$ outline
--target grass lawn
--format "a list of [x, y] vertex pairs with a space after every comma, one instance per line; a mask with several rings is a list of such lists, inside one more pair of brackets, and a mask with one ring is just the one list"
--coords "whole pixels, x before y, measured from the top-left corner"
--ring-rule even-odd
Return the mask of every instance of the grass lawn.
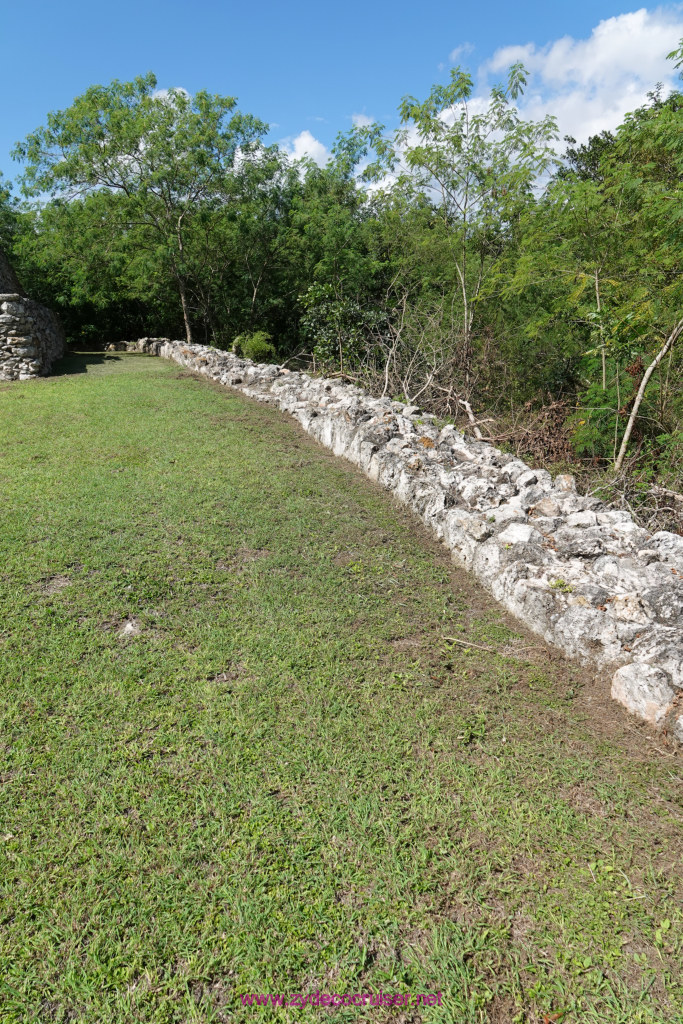
[[[660, 1024], [683, 1021], [683, 762], [609, 702], [608, 685], [554, 653], [508, 618], [385, 493], [313, 442], [288, 418], [158, 359], [120, 354], [73, 357], [53, 378], [0, 386], [0, 670], [2, 677], [0, 749], [0, 1022], [200, 1022], [315, 1019], [505, 1024], [562, 1020], [574, 1024]], [[241, 994], [306, 993], [437, 993], [442, 1005], [351, 1008], [242, 1007]]]

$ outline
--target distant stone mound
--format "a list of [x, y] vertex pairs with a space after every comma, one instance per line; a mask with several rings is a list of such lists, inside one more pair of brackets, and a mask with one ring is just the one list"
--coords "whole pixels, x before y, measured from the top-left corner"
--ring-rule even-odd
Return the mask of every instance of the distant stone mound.
[[28, 298], [5, 254], [0, 249], [0, 380], [23, 380], [48, 374], [54, 362], [63, 356], [65, 351], [65, 340], [59, 321], [52, 311]]

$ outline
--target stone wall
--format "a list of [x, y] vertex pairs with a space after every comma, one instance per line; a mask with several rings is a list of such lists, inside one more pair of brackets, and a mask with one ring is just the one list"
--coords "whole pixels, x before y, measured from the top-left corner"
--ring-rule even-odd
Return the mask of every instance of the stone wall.
[[683, 537], [666, 532], [646, 533], [629, 514], [577, 493], [572, 476], [552, 477], [485, 443], [466, 437], [452, 426], [439, 428], [434, 417], [414, 406], [372, 397], [357, 387], [269, 365], [258, 365], [212, 348], [164, 339], [145, 339], [127, 344], [129, 349], [165, 357], [293, 415], [314, 438], [359, 467], [417, 513], [459, 563], [472, 570], [492, 596], [540, 636], [580, 660], [612, 672], [612, 696], [639, 717], [683, 742]]
[[0, 380], [23, 380], [49, 373], [53, 363], [65, 354], [64, 336], [56, 316], [47, 308], [25, 297], [18, 292], [0, 292]]

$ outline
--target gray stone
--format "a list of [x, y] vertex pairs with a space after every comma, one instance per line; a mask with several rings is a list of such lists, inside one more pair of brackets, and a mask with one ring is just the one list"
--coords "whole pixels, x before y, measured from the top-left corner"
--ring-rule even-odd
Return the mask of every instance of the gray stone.
[[512, 523], [498, 534], [498, 541], [505, 546], [520, 544], [527, 544], [534, 540], [541, 541], [540, 534], [531, 525], [520, 523]]
[[602, 577], [615, 579], [619, 576], [620, 572], [619, 560], [612, 555], [607, 555], [596, 558], [592, 566], [592, 572], [595, 577], [599, 579]]
[[649, 612], [651, 617], [660, 622], [671, 624], [679, 622], [683, 616], [683, 582], [675, 585], [653, 587], [644, 591], [641, 596], [644, 606]]
[[[0, 345], [0, 380], [26, 380], [49, 372], [54, 362], [63, 356], [65, 349], [64, 337], [57, 318], [51, 311], [18, 293], [18, 283], [5, 257], [0, 251]], [[15, 288], [2, 287], [13, 283]]]
[[535, 504], [531, 510], [534, 514], [540, 517], [557, 517], [560, 513], [560, 507], [557, 501], [548, 496], [544, 496]]
[[669, 676], [662, 669], [646, 664], [633, 662], [620, 668], [613, 677], [611, 692], [613, 698], [621, 703], [631, 712], [652, 725], [658, 726], [662, 724], [676, 694], [670, 684]]
[[519, 488], [527, 487], [536, 484], [538, 479], [536, 472], [533, 470], [527, 470], [518, 476], [515, 482]]
[[596, 513], [586, 510], [569, 514], [567, 518], [567, 526], [573, 528], [587, 528], [597, 525], [597, 518]]
[[611, 610], [613, 615], [619, 619], [639, 624], [647, 624], [649, 620], [648, 612], [637, 593], [616, 594], [618, 595], [607, 599], [611, 604]]
[[576, 491], [576, 482], [574, 476], [570, 474], [559, 474], [554, 481], [554, 488], [556, 491], [572, 493]]
[[609, 596], [608, 592], [604, 587], [591, 583], [587, 583], [574, 588], [573, 594], [577, 598], [583, 598], [586, 603], [596, 607], [606, 606], [606, 602]]
[[582, 527], [577, 528], [566, 525], [556, 531], [555, 538], [557, 549], [567, 556], [587, 558], [596, 557], [606, 550], [601, 536], [593, 529]]
[[654, 549], [657, 553], [659, 559], [667, 564], [671, 564], [683, 570], [683, 536], [679, 536], [665, 531], [661, 531], [652, 535], [648, 546]]

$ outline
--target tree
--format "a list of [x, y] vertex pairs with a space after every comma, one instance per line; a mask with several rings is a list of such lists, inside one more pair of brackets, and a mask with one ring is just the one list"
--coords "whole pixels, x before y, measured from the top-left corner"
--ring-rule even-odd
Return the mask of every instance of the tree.
[[15, 264], [28, 292], [33, 298], [58, 311], [68, 340], [97, 346], [106, 341], [151, 334], [177, 336], [180, 314], [176, 285], [156, 247], [148, 245], [150, 237], [142, 227], [131, 228], [127, 219], [128, 203], [125, 195], [100, 190], [72, 200], [55, 199], [36, 208], [22, 210], [18, 218], [12, 246]]
[[550, 142], [557, 137], [555, 121], [550, 116], [537, 123], [523, 121], [513, 103], [522, 93], [526, 79], [522, 65], [511, 66], [506, 86], [493, 87], [487, 107], [478, 113], [479, 104], [474, 102], [472, 77], [459, 67], [452, 70], [448, 85], [434, 85], [427, 99], [421, 102], [413, 97], [405, 97], [399, 108], [401, 128], [388, 139], [381, 124], [357, 128], [354, 134], [338, 142], [337, 149], [349, 162], [358, 161], [373, 149], [377, 158], [365, 171], [366, 178], [384, 183], [387, 188], [415, 190], [431, 195], [449, 234], [452, 265], [458, 281], [460, 325], [465, 376], [469, 380], [476, 304], [505, 239], [505, 232], [532, 198], [532, 188], [539, 175], [544, 174], [556, 159]]
[[609, 316], [609, 303], [621, 286], [615, 279], [620, 272], [625, 213], [620, 204], [615, 205], [608, 201], [603, 188], [589, 177], [564, 174], [550, 185], [541, 201], [527, 211], [521, 225], [519, 249], [514, 254], [514, 271], [504, 283], [504, 288], [512, 293], [534, 286], [558, 283], [550, 310], [538, 304], [536, 315], [529, 320], [529, 330], [546, 330], [550, 321], [560, 315], [582, 325], [596, 336], [596, 347], [600, 354], [602, 372], [601, 389], [606, 390], [606, 343], [604, 319]]
[[137, 244], [146, 247], [168, 270], [178, 290], [187, 340], [193, 340], [188, 295], [189, 271], [185, 238], [193, 220], [210, 204], [230, 201], [231, 181], [241, 161], [257, 147], [268, 126], [254, 117], [236, 111], [236, 99], [199, 92], [192, 96], [179, 89], [156, 92], [156, 77], [150, 73], [125, 84], [116, 80], [107, 86], [92, 86], [67, 109], [48, 114], [47, 123], [18, 144], [13, 155], [28, 164], [21, 182], [26, 196], [49, 195], [66, 201], [99, 192], [123, 198], [112, 206], [100, 226], [103, 234], [133, 233]]
[[566, 178], [598, 182], [603, 181], [601, 169], [603, 158], [614, 148], [615, 136], [611, 132], [604, 130], [598, 135], [590, 137], [587, 143], [577, 145], [576, 139], [571, 136], [565, 136], [564, 140], [567, 144], [562, 165], [557, 169], [555, 177], [560, 180]]
[[285, 352], [296, 344], [298, 317], [296, 301], [301, 285], [301, 258], [293, 239], [292, 217], [295, 201], [305, 187], [298, 169], [277, 147], [269, 147], [249, 159], [243, 159], [233, 180], [234, 191], [229, 202], [213, 204], [195, 219], [193, 230], [188, 236], [186, 250], [192, 269], [192, 297], [202, 322], [205, 340], [220, 347], [230, 346], [236, 335], [264, 328], [277, 339], [279, 351]]
[[[650, 97], [651, 103], [627, 115], [617, 132], [614, 155], [609, 164], [611, 194], [618, 194], [630, 212], [633, 229], [624, 244], [624, 257], [630, 259], [630, 268], [634, 280], [647, 289], [648, 321], [640, 324], [637, 336], [644, 355], [652, 359], [639, 380], [630, 410], [623, 409], [628, 419], [615, 462], [615, 470], [621, 469], [648, 384], [665, 359], [672, 356], [674, 346], [683, 332], [681, 313], [683, 306], [683, 260], [681, 256], [683, 241], [683, 186], [683, 95], [676, 91], [663, 101], [657, 89]], [[683, 39], [678, 48], [668, 55], [679, 69], [683, 64]], [[622, 339], [617, 335], [614, 342], [619, 343]]]
[[348, 165], [339, 161], [331, 161], [322, 169], [311, 162], [306, 166], [301, 191], [294, 197], [291, 214], [290, 251], [299, 264], [302, 280], [299, 301], [303, 334], [312, 344], [313, 354], [324, 361], [337, 360], [341, 370], [357, 369], [365, 363], [378, 317], [375, 307], [375, 283], [380, 266], [374, 258], [369, 245], [372, 217], [366, 191], [359, 187]]
[[647, 386], [681, 334], [681, 304], [683, 300], [681, 246], [683, 242], [681, 177], [683, 173], [683, 97], [676, 93], [664, 100], [654, 91], [648, 104], [629, 114], [614, 134], [603, 133], [577, 148], [568, 149], [566, 165], [549, 186], [542, 200], [524, 215], [514, 271], [502, 285], [511, 294], [544, 287], [546, 302], [540, 301], [527, 329], [546, 330], [553, 320], [562, 320], [582, 338], [581, 374], [585, 389], [581, 397], [585, 417], [578, 419], [575, 443], [603, 457], [611, 452], [616, 470], [621, 468], [639, 416], [647, 410], [651, 434], [663, 435], [668, 428], [664, 394], [671, 376], [663, 377], [658, 411], [643, 405]]
[[16, 230], [18, 215], [16, 201], [12, 195], [11, 186], [5, 181], [1, 172], [0, 174], [0, 250], [10, 251]]

